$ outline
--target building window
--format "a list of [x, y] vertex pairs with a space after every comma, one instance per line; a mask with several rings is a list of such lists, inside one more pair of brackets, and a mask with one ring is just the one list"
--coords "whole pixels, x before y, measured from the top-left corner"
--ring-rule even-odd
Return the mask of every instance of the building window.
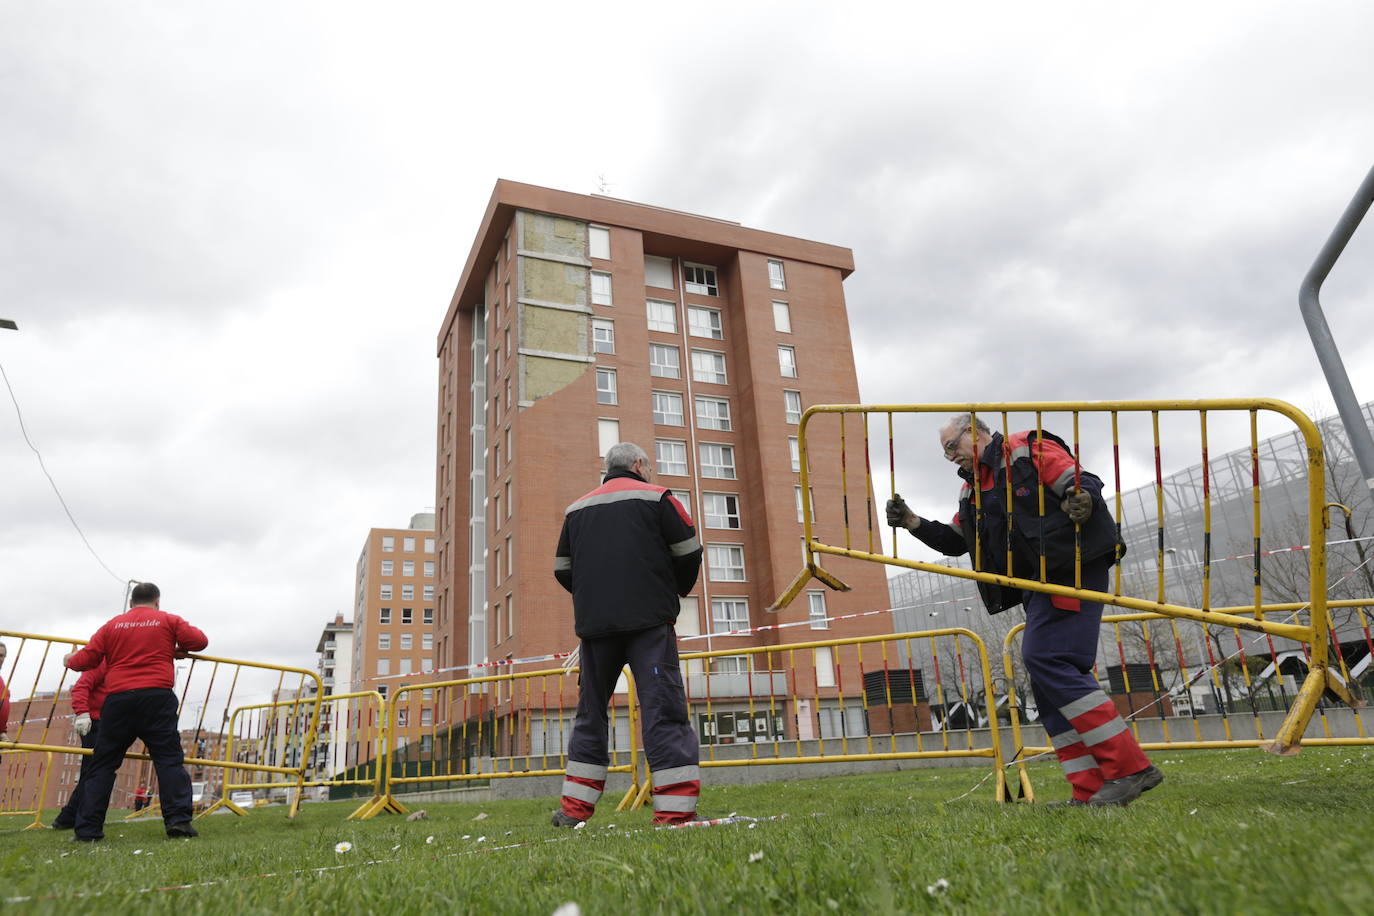
[[379, 651], [387, 651], [391, 649], [391, 633], [383, 633], [378, 635], [378, 642], [377, 647]]
[[435, 551], [435, 538], [424, 538], [424, 552], [432, 555]]
[[736, 474], [733, 451], [733, 446], [720, 444], [702, 443], [700, 447], [700, 470], [701, 476], [719, 479], [736, 479]]
[[700, 382], [719, 384], [727, 384], [725, 356], [723, 352], [692, 349], [691, 355], [693, 380]]
[[687, 450], [685, 442], [673, 440], [655, 440], [657, 473], [663, 475], [686, 476], [688, 472], [687, 465]]
[[792, 472], [800, 472], [801, 463], [800, 462], [800, 456], [799, 441], [798, 437], [788, 436], [789, 453]]
[[492, 612], [491, 619], [492, 623], [491, 634], [492, 643], [495, 644], [501, 642], [501, 626], [502, 606], [500, 602], [497, 602], [492, 605]]
[[788, 303], [775, 300], [772, 304], [773, 308], [774, 322], [776, 331], [782, 333], [791, 333], [792, 329], [790, 315], [790, 309]]
[[675, 379], [680, 378], [680, 356], [678, 348], [674, 346], [651, 343], [649, 347], [650, 353], [650, 371], [652, 376]]
[[739, 529], [741, 525], [737, 495], [705, 492], [703, 496], [703, 510], [706, 528], [729, 529]]
[[795, 486], [794, 490], [797, 519], [798, 523], [802, 523], [804, 519], [803, 509], [802, 486]]
[[689, 264], [684, 264], [685, 290], [690, 293], [709, 296], [718, 296], [716, 269], [705, 265]]
[[591, 298], [593, 304], [609, 306], [613, 304], [612, 299], [611, 274], [606, 272], [592, 270], [590, 274], [591, 284]]
[[810, 629], [829, 629], [829, 624], [824, 593], [819, 591], [809, 591], [808, 596], [808, 605]]
[[744, 558], [744, 548], [738, 545], [708, 545], [709, 581], [738, 582], [745, 581]]
[[389, 686], [384, 684], [380, 684], [375, 687], [378, 694], [384, 699], [388, 697]]
[[507, 636], [513, 638], [515, 634], [514, 611], [514, 601], [513, 594], [507, 593]]
[[392, 597], [392, 585], [388, 583], [382, 583], [379, 588], [379, 596], [381, 600], [390, 600]]
[[414, 585], [406, 584], [401, 586], [401, 596], [402, 600], [414, 600]]
[[692, 511], [692, 506], [691, 491], [682, 489], [674, 489], [669, 491], [673, 496], [690, 515]]
[[413, 624], [413, 608], [403, 608], [401, 614], [401, 624]]
[[711, 600], [712, 620], [712, 633], [721, 633], [736, 630], [748, 629], [749, 625], [748, 608], [747, 600], [742, 598], [724, 598]]
[[377, 661], [377, 676], [385, 676], [390, 674], [390, 659], [386, 658], [379, 658]]
[[732, 429], [729, 401], [727, 399], [704, 396], [696, 396], [695, 401], [695, 408], [697, 427], [704, 429], [712, 429], [728, 431]]
[[383, 560], [380, 565], [381, 569], [381, 576], [392, 576], [394, 573], [394, 562], [391, 560]]
[[400, 635], [399, 649], [408, 651], [413, 649], [413, 634], [409, 633], [404, 633]]
[[676, 333], [677, 329], [676, 320], [676, 306], [674, 302], [649, 299], [647, 305], [648, 326], [649, 330], [671, 333]]
[[406, 577], [413, 577], [415, 574], [415, 563], [411, 560], [402, 561], [403, 571], [402, 575]]
[[801, 395], [799, 391], [789, 390], [784, 390], [785, 421], [790, 424], [799, 424], [802, 414], [802, 406]]
[[506, 560], [506, 573], [507, 577], [513, 574], [513, 558], [512, 536], [508, 535], [505, 540]]
[[614, 369], [604, 368], [596, 368], [596, 379], [597, 404], [614, 405], [618, 404], [617, 393], [616, 373]]
[[422, 644], [421, 648], [424, 650], [432, 650], [433, 646], [433, 633], [422, 633]]
[[379, 609], [379, 623], [383, 625], [387, 625], [391, 623], [391, 608], [384, 607]]
[[720, 310], [695, 306], [689, 306], [687, 310], [688, 315], [689, 335], [719, 340], [723, 340], [723, 331], [721, 314]]
[[492, 519], [494, 528], [499, 528], [501, 516], [501, 495], [499, 493], [492, 495], [491, 500], [493, 512]]
[[645, 255], [645, 286], [661, 289], [676, 289], [673, 274], [673, 261], [668, 258]]
[[493, 555], [494, 561], [492, 564], [492, 570], [493, 582], [497, 584], [501, 581], [501, 550], [499, 547], [494, 549]]
[[770, 287], [773, 289], [784, 290], [786, 289], [784, 266], [782, 261], [769, 259], [768, 262], [768, 271]]
[[794, 347], [781, 345], [777, 348], [781, 376], [788, 378], [797, 378], [797, 371], [796, 356]]
[[608, 228], [597, 226], [589, 226], [588, 233], [589, 255], [593, 258], [607, 260], [611, 259], [610, 248], [610, 233]]
[[836, 679], [832, 647], [816, 647], [814, 657], [816, 680], [816, 687], [836, 687]]
[[598, 419], [598, 455], [603, 458], [610, 448], [619, 443], [619, 421], [614, 419]]
[[435, 565], [434, 561], [423, 561], [423, 575], [427, 578], [433, 578], [435, 574]]
[[594, 353], [603, 354], [615, 354], [615, 344], [614, 325], [613, 321], [605, 319], [593, 319], [593, 345]]
[[415, 551], [416, 541], [415, 537], [405, 537], [403, 540], [403, 552], [412, 553]]
[[394, 551], [395, 543], [395, 538], [392, 536], [383, 536], [381, 539], [381, 549], [385, 552], [390, 552]]
[[427, 625], [432, 625], [434, 622], [434, 611], [432, 607], [423, 608], [423, 623]]
[[409, 708], [402, 707], [397, 710], [397, 715], [396, 722], [398, 727], [409, 727]]
[[513, 502], [512, 493], [513, 481], [509, 480], [504, 485], [506, 501], [506, 519], [510, 519], [513, 514]]
[[433, 710], [429, 708], [423, 708], [421, 711], [421, 718], [420, 723], [422, 727], [432, 726], [434, 724], [433, 715]]
[[683, 398], [682, 393], [654, 391], [652, 395], [652, 402], [653, 420], [655, 424], [680, 426], [684, 425], [683, 410]]
[[736, 655], [734, 656], [718, 656], [710, 659], [711, 665], [710, 669], [712, 674], [723, 675], [747, 675], [750, 671], [750, 655]]

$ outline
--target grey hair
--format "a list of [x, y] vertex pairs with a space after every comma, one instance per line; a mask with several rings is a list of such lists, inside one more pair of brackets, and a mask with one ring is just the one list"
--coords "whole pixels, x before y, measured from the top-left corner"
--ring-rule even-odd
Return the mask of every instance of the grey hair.
[[967, 412], [954, 415], [949, 419], [948, 427], [956, 427], [961, 430], [975, 427], [981, 433], [991, 436], [992, 431], [980, 418], [975, 421], [972, 413]]
[[647, 462], [648, 456], [640, 446], [629, 442], [622, 442], [611, 447], [607, 452], [605, 458], [605, 469], [607, 473], [618, 470], [630, 470], [636, 462], [642, 460]]

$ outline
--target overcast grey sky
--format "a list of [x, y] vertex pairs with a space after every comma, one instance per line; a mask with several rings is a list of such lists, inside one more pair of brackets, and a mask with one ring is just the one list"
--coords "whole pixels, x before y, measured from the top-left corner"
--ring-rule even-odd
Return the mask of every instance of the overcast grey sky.
[[[952, 4], [699, 3], [688, 9], [629, 3], [472, 8], [467, 4], [172, 4], [9, 4], [0, 11], [0, 311], [22, 330], [0, 333], [0, 353], [37, 444], [92, 543], [117, 575], [158, 581], [167, 606], [209, 630], [214, 653], [311, 666], [318, 632], [337, 610], [351, 616], [354, 564], [368, 527], [400, 525], [432, 503], [436, 332], [495, 179], [502, 177], [587, 193], [604, 177], [615, 195], [853, 248], [857, 266], [846, 293], [866, 402], [1271, 396], [1323, 411], [1331, 404], [1296, 308], [1297, 284], [1373, 159], [1374, 7], [1358, 3]], [[8, 403], [0, 413], [0, 627], [85, 636], [118, 609], [123, 590], [85, 551], [43, 478]], [[1374, 228], [1364, 228], [1322, 293], [1360, 399], [1374, 399]], [[903, 463], [904, 491], [941, 518], [953, 511], [954, 482], [934, 446], [934, 425]]]

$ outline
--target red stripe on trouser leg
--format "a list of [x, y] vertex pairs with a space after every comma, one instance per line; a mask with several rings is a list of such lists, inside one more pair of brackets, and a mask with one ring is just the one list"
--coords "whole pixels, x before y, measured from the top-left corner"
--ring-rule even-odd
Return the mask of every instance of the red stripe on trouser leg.
[[[563, 793], [561, 800], [561, 808], [564, 814], [582, 821], [590, 819], [595, 809], [595, 801], [604, 790], [604, 780], [596, 780], [569, 775], [565, 775]], [[576, 797], [570, 793], [571, 791], [586, 798]]]
[[1102, 772], [1093, 756], [1080, 741], [1069, 745], [1055, 749], [1066, 779], [1071, 784], [1073, 798], [1086, 802], [1102, 787], [1104, 780]]
[[1136, 773], [1148, 767], [1150, 763], [1125, 722], [1117, 712], [1112, 702], [1108, 701], [1073, 717], [1069, 721], [1099, 765], [1104, 779], [1116, 779]]
[[696, 804], [700, 791], [700, 780], [693, 780], [660, 787], [656, 785], [652, 791], [654, 807], [654, 823], [659, 824], [679, 823], [694, 820], [696, 813]]

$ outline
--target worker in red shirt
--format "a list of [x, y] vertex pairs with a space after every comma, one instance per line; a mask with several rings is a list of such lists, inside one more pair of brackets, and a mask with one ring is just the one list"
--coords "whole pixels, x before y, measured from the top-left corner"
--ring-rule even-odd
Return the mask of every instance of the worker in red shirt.
[[[73, 729], [79, 737], [83, 748], [94, 749], [99, 735], [101, 709], [107, 692], [104, 683], [109, 664], [102, 661], [97, 667], [83, 672], [71, 689], [71, 703], [74, 714]], [[82, 756], [78, 780], [68, 800], [51, 824], [52, 829], [69, 830], [75, 826], [76, 815], [89, 778], [91, 756]]]
[[3, 677], [3, 664], [7, 654], [7, 648], [4, 643], [0, 641], [0, 742], [10, 740], [7, 734], [10, 705], [9, 692]]
[[193, 837], [191, 780], [186, 770], [178, 726], [178, 703], [174, 690], [174, 658], [187, 652], [202, 651], [209, 643], [205, 634], [180, 617], [159, 610], [160, 590], [153, 583], [138, 583], [131, 592], [129, 611], [109, 621], [93, 635], [86, 647], [65, 657], [67, 667], [78, 672], [94, 669], [104, 662], [107, 666], [104, 684], [107, 693], [101, 712], [102, 723], [76, 818], [74, 841], [95, 842], [103, 839], [103, 828], [117, 769], [135, 739], [143, 740], [157, 773], [165, 830], [169, 837]]

